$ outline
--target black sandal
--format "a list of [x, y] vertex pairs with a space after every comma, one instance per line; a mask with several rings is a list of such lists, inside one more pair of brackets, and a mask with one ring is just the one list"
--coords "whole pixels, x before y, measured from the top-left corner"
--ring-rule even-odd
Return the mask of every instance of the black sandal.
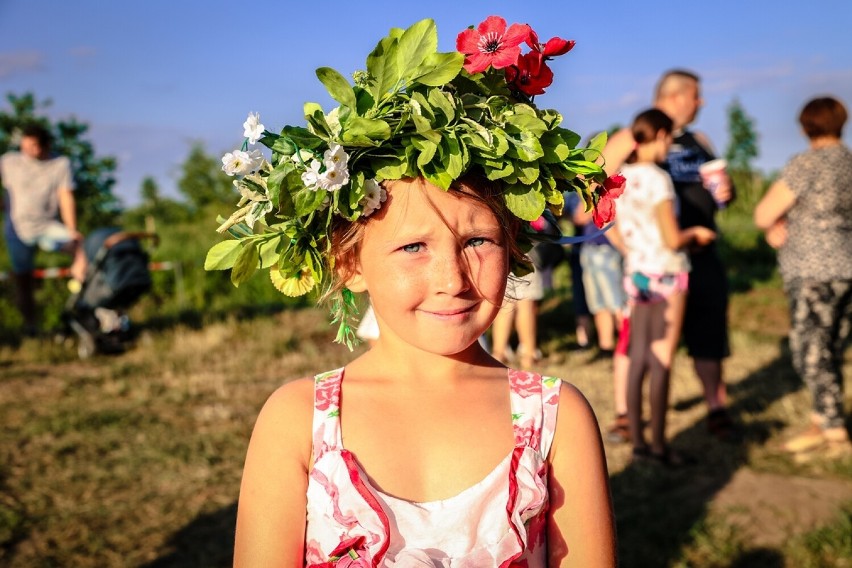
[[648, 446], [638, 447], [633, 449], [633, 460], [637, 463], [646, 463], [654, 465], [660, 465], [668, 469], [677, 469], [688, 466], [695, 465], [698, 461], [691, 456], [677, 452], [668, 447], [661, 453], [652, 452]]

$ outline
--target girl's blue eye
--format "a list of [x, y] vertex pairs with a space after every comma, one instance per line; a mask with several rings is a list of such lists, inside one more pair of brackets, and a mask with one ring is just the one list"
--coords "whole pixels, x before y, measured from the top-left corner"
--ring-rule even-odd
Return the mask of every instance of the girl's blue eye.
[[478, 247], [486, 243], [487, 239], [481, 237], [477, 237], [475, 238], [469, 239], [468, 244], [468, 246], [474, 247]]
[[414, 244], [409, 244], [402, 247], [401, 247], [403, 251], [412, 253], [419, 252], [420, 250], [421, 244], [419, 243], [412, 243]]

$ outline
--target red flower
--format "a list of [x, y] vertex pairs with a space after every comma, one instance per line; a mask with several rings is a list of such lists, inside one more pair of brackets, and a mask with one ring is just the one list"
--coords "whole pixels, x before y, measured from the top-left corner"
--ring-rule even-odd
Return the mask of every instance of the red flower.
[[605, 195], [614, 198], [620, 197], [624, 190], [626, 185], [626, 178], [620, 174], [615, 174], [608, 177], [604, 182]]
[[527, 24], [512, 24], [507, 31], [505, 18], [497, 16], [490, 16], [480, 24], [477, 29], [469, 28], [461, 32], [457, 37], [457, 50], [466, 55], [464, 67], [471, 74], [482, 72], [492, 66], [496, 69], [505, 68], [515, 64], [520, 54], [520, 44], [528, 38], [530, 29]]
[[509, 86], [530, 96], [536, 95], [544, 93], [544, 88], [552, 84], [553, 78], [553, 73], [538, 52], [531, 52], [519, 57], [515, 65], [506, 69], [505, 73], [507, 82]]
[[598, 202], [595, 206], [595, 210], [593, 214], [593, 221], [598, 228], [602, 228], [613, 220], [615, 216], [615, 201], [608, 193], [604, 193], [600, 198]]
[[540, 376], [531, 372], [512, 370], [509, 374], [509, 379], [513, 392], [517, 393], [523, 398], [527, 398], [531, 396], [538, 395], [542, 392], [542, 385]]
[[567, 40], [557, 37], [551, 38], [544, 44], [539, 43], [537, 34], [530, 28], [529, 34], [526, 40], [528, 46], [543, 57], [548, 58], [565, 54], [574, 47], [576, 42], [573, 40]]

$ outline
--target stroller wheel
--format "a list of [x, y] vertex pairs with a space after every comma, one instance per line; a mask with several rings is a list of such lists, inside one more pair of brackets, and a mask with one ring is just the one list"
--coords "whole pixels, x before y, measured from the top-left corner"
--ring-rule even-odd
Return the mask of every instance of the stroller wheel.
[[79, 334], [78, 355], [80, 359], [87, 359], [96, 353], [96, 345], [94, 337], [88, 333]]

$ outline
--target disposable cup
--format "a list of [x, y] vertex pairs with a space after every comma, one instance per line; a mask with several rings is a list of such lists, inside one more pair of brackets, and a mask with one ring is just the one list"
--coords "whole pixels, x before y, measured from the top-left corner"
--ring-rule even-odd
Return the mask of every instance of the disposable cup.
[[724, 207], [725, 203], [719, 200], [717, 195], [717, 191], [720, 185], [725, 179], [726, 175], [727, 163], [726, 159], [715, 159], [702, 164], [699, 168], [699, 174], [704, 186], [713, 196], [716, 202], [719, 207]]

